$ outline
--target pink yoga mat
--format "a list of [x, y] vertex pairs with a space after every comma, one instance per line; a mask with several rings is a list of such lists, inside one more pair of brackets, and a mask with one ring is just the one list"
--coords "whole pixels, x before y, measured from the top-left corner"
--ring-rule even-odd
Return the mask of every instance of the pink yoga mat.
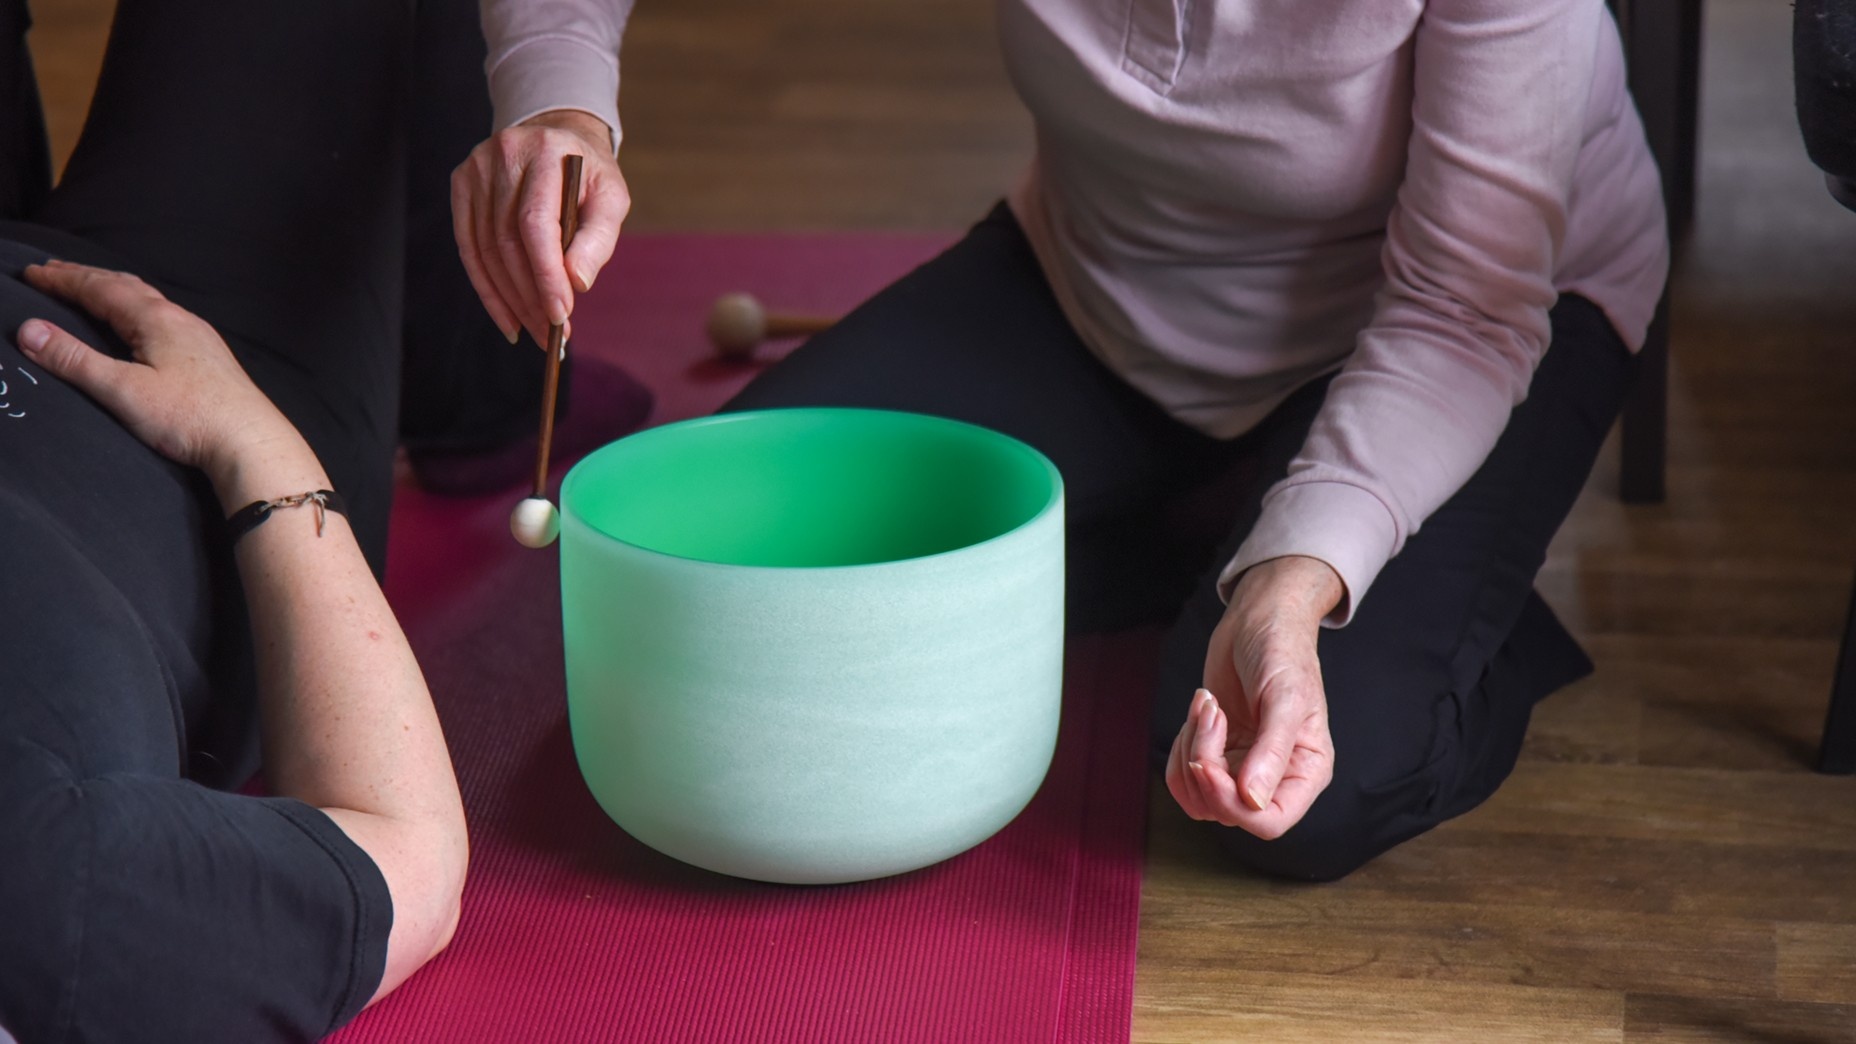
[[[461, 928], [447, 953], [332, 1039], [348, 1044], [367, 1042], [742, 1041], [1126, 1041], [1129, 1037], [1145, 804], [1144, 714], [1157, 641], [1151, 633], [1072, 642], [1066, 669], [1065, 710], [1055, 764], [1033, 805], [995, 838], [947, 863], [880, 882], [817, 888], [758, 885], [683, 866], [629, 839], [598, 808], [575, 769], [565, 716], [556, 553], [523, 551], [507, 537], [506, 512], [523, 491], [474, 500], [442, 500], [405, 488], [394, 518], [388, 590], [426, 667], [457, 765], [472, 830], [473, 857]], [[717, 293], [743, 288], [792, 310], [843, 310], [932, 253], [945, 237], [631, 237], [576, 315], [577, 349], [619, 360], [659, 392], [659, 421], [708, 412], [756, 371], [710, 361], [700, 327]]]

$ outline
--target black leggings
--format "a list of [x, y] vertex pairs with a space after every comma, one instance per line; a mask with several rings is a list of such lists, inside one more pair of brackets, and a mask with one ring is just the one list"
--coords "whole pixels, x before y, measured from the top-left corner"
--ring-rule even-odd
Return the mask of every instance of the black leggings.
[[[726, 410], [834, 404], [907, 410], [962, 419], [1012, 434], [1045, 452], [1064, 474], [1069, 521], [1069, 618], [1072, 631], [1172, 622], [1154, 706], [1153, 744], [1161, 760], [1198, 685], [1209, 638], [1223, 611], [1213, 580], [1255, 523], [1263, 493], [1286, 472], [1325, 396], [1325, 379], [1302, 388], [1252, 431], [1229, 442], [1210, 438], [1177, 422], [1092, 357], [1065, 320], [1019, 227], [1002, 205], [948, 251], [897, 282], [755, 381]], [[1303, 822], [1272, 843], [1231, 829], [1221, 834], [1239, 860], [1266, 873], [1314, 881], [1339, 878], [1385, 850], [1485, 801], [1515, 762], [1534, 702], [1591, 670], [1591, 664], [1531, 586], [1549, 543], [1577, 496], [1635, 371], [1634, 360], [1600, 309], [1569, 294], [1552, 310], [1552, 348], [1491, 456], [1464, 487], [1430, 518], [1382, 572], [1345, 629], [1323, 629], [1319, 645], [1336, 753], [1334, 780]]]
[[384, 0], [351, 6], [120, 1], [92, 107], [61, 181], [51, 187], [42, 115], [23, 35], [29, 23], [25, 0], [0, 0], [0, 235], [63, 257], [133, 271], [216, 326], [260, 386], [304, 432], [348, 501], [359, 540], [378, 576], [383, 571], [394, 445], [493, 446], [532, 428], [542, 373], [534, 352], [508, 347], [477, 300], [457, 256], [449, 210], [449, 172], [490, 129], [490, 106], [482, 71], [485, 50], [474, 0]]

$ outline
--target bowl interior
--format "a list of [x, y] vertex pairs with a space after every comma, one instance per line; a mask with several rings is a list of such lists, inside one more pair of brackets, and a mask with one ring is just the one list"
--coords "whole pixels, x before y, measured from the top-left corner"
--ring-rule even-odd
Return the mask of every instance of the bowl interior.
[[914, 414], [852, 409], [792, 409], [723, 415], [646, 430], [598, 450], [576, 465], [563, 485], [562, 510], [609, 537], [641, 548], [687, 559], [742, 566], [817, 567], [875, 564], [939, 554], [994, 539], [1030, 522], [1055, 502], [1062, 485], [1055, 469], [1040, 453], [1013, 439], [980, 427]]

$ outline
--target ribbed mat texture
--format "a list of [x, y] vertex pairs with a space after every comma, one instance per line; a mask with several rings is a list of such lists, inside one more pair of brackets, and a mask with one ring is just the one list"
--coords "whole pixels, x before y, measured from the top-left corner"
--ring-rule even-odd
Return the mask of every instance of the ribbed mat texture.
[[[743, 882], [681, 865], [627, 838], [597, 807], [575, 768], [566, 719], [556, 553], [523, 551], [506, 535], [507, 510], [520, 495], [444, 501], [405, 487], [395, 512], [389, 589], [428, 674], [457, 766], [472, 830], [473, 855], [462, 925], [449, 951], [332, 1039], [347, 1044], [588, 1041], [1121, 1042], [1129, 1038], [1145, 806], [1144, 713], [1158, 639], [1144, 633], [1073, 641], [1067, 658], [1064, 718], [1054, 767], [1033, 804], [999, 835], [964, 856], [896, 879], [812, 889]], [[749, 289], [777, 309], [843, 310], [932, 253], [946, 237], [845, 236], [761, 237], [631, 236], [576, 314], [576, 351], [619, 361], [659, 393], [658, 422], [709, 412], [756, 371], [710, 359], [701, 326], [717, 293]]]

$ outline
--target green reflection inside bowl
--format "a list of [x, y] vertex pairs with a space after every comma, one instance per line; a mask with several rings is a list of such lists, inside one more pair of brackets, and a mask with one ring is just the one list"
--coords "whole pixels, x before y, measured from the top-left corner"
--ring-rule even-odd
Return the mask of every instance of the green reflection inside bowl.
[[677, 557], [730, 565], [773, 567], [821, 567], [862, 565], [925, 557], [979, 544], [1024, 526], [1057, 501], [1062, 485], [1051, 463], [1021, 443], [980, 427], [938, 418], [884, 411], [841, 409], [794, 409], [717, 416], [648, 430], [606, 447], [579, 463], [563, 485], [563, 508], [600, 532], [634, 546]]

